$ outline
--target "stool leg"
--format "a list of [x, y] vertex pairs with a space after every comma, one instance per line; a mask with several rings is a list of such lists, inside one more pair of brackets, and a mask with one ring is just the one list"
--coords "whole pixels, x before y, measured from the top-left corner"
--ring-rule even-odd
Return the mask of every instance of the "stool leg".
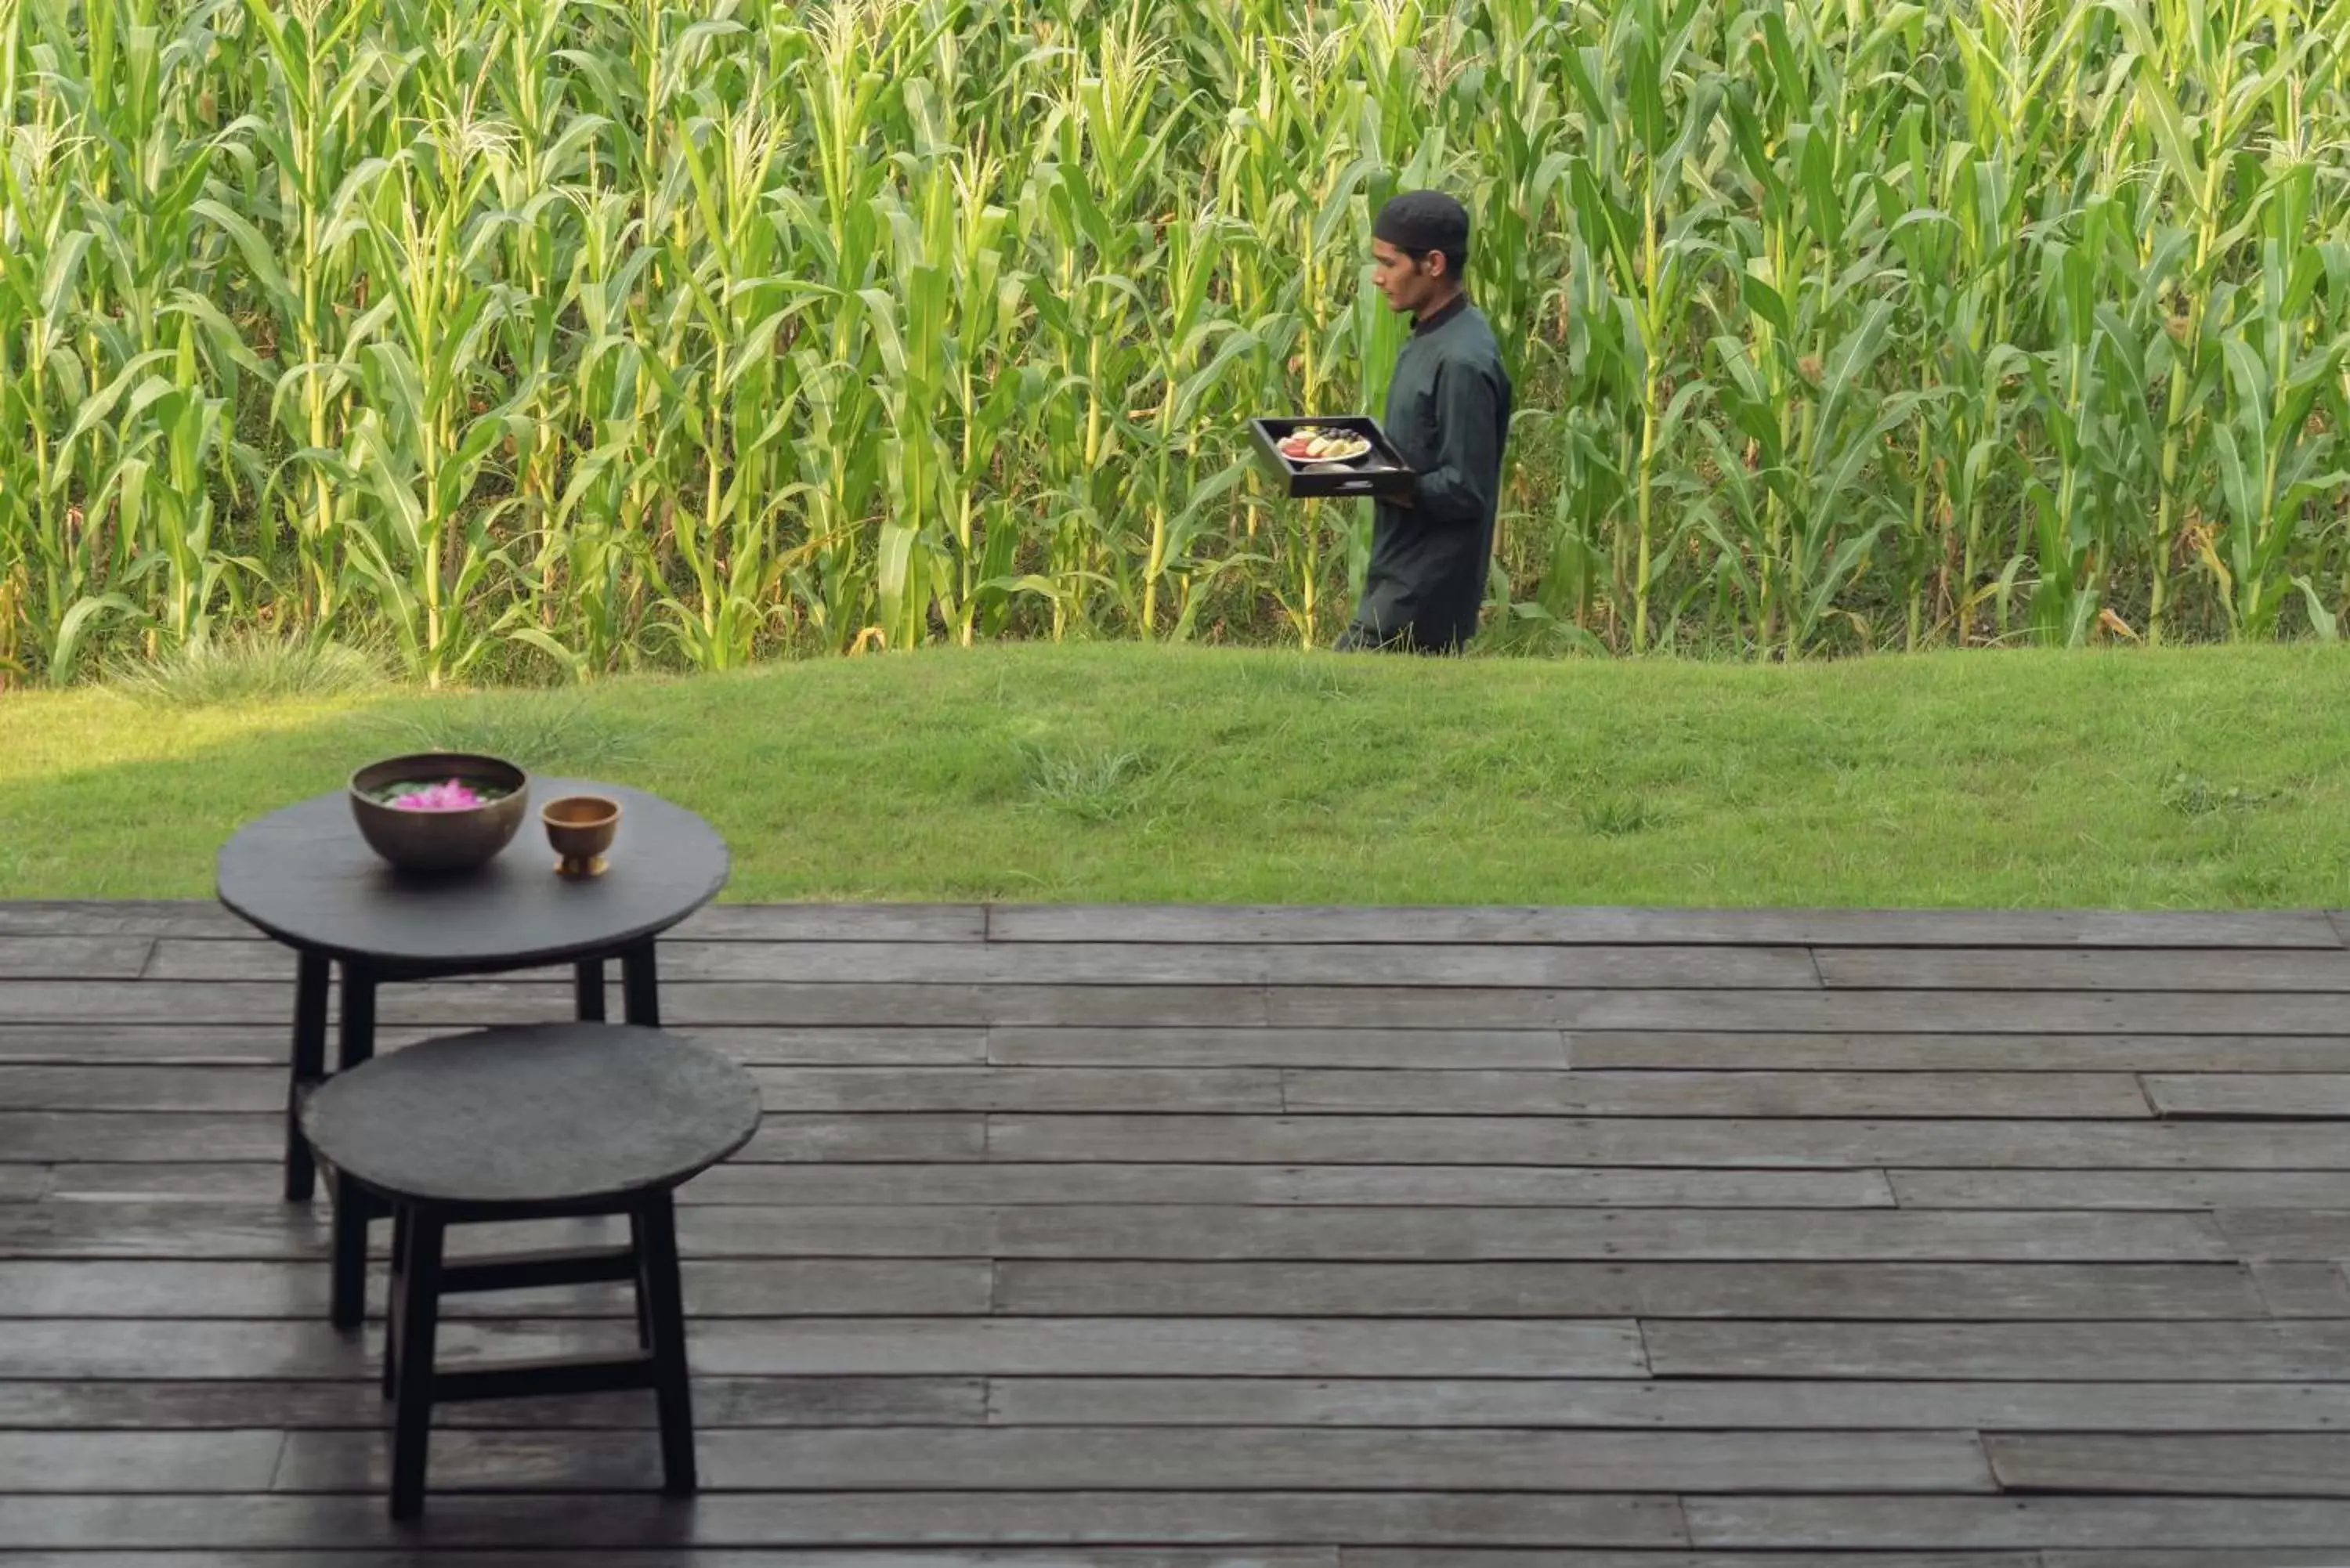
[[582, 1022], [605, 1022], [607, 1018], [606, 983], [604, 964], [600, 959], [578, 961], [575, 967], [576, 1017]]
[[368, 1196], [346, 1177], [337, 1178], [332, 1224], [331, 1297], [330, 1318], [335, 1328], [348, 1330], [360, 1327], [365, 1317], [367, 1251], [370, 1205]]
[[647, 941], [629, 950], [622, 956], [624, 1019], [628, 1023], [659, 1028], [660, 1022], [656, 950], [653, 941]]
[[382, 1397], [389, 1400], [397, 1394], [398, 1347], [400, 1332], [408, 1251], [411, 1244], [411, 1210], [406, 1205], [394, 1207], [392, 1243], [385, 1318], [385, 1336], [382, 1372]]
[[648, 1308], [666, 1491], [672, 1495], [692, 1494], [698, 1487], [683, 1309], [672, 1199], [666, 1192], [641, 1201], [631, 1216], [639, 1268], [639, 1290]]
[[[346, 1179], [336, 1183], [331, 1284], [331, 1321], [338, 1329], [358, 1328], [364, 1320], [366, 1293], [366, 1253], [369, 1204], [367, 1196]], [[364, 965], [345, 962], [338, 1070], [348, 1071], [369, 1060], [373, 1053], [377, 982], [373, 972]]]
[[392, 1476], [390, 1508], [393, 1519], [411, 1519], [421, 1511], [429, 1453], [438, 1303], [442, 1275], [444, 1222], [437, 1211], [421, 1209], [412, 1212], [401, 1286]]
[[285, 1197], [288, 1202], [307, 1202], [315, 1196], [316, 1163], [299, 1125], [299, 1109], [305, 1091], [323, 1079], [329, 977], [328, 960], [304, 951], [299, 957], [286, 1127]]

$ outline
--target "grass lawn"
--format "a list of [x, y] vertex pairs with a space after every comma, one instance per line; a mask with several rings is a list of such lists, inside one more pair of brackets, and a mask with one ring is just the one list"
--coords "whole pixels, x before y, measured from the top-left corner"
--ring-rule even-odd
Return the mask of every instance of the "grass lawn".
[[582, 691], [426, 695], [393, 689], [338, 700], [172, 707], [104, 690], [0, 696], [0, 898], [209, 897], [215, 847], [240, 821], [340, 783], [358, 763], [429, 743], [499, 751], [540, 770], [588, 774], [655, 790], [704, 813], [733, 846], [733, 898], [1850, 906], [2302, 907], [2350, 905], [2350, 649], [2297, 647], [2161, 652], [1969, 653], [1776, 668], [1656, 661], [1419, 660], [1140, 648], [1029, 646], [786, 665], [732, 677], [619, 680]]

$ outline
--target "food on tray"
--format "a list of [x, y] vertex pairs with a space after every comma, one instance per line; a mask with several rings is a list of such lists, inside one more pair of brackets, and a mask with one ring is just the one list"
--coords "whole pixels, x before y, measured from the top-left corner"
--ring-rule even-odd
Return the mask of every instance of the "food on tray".
[[1371, 444], [1367, 439], [1346, 431], [1315, 426], [1301, 426], [1281, 440], [1277, 447], [1284, 456], [1295, 462], [1319, 463], [1349, 462], [1370, 453]]

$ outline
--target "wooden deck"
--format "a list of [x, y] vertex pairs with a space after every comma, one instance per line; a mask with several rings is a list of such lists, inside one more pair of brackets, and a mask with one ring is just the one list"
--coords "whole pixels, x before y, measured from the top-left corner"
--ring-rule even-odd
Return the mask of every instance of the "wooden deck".
[[[707, 912], [663, 950], [669, 1020], [753, 1064], [771, 1113], [746, 1157], [689, 1188], [683, 1225], [705, 1494], [664, 1504], [644, 1397], [452, 1409], [436, 1442], [427, 1523], [403, 1534], [387, 1521], [377, 1350], [327, 1327], [324, 1216], [276, 1200], [291, 963], [205, 905], [0, 905], [0, 1560], [46, 1568], [452, 1564], [850, 1568], [1723, 1568], [1763, 1563], [2062, 1568], [2350, 1563], [2350, 919], [2316, 913], [2211, 915], [728, 907]], [[604, 1346], [629, 1334], [624, 1299], [599, 1289], [453, 1303], [451, 1357]], [[565, 1013], [568, 980], [549, 976], [395, 989], [384, 996], [385, 1038]]]

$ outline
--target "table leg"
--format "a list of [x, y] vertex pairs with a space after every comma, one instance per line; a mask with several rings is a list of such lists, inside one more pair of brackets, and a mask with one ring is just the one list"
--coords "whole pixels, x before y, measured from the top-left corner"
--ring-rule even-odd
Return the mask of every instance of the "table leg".
[[[365, 1309], [368, 1226], [370, 1216], [370, 1199], [353, 1183], [344, 1179], [336, 1183], [332, 1236], [331, 1321], [338, 1329], [357, 1329], [363, 1324]], [[370, 1059], [373, 1052], [377, 984], [375, 974], [367, 965], [346, 961], [342, 967], [343, 991], [338, 1070], [349, 1071]]]
[[342, 965], [342, 1006], [339, 1033], [338, 1071], [349, 1071], [371, 1058], [374, 1048], [378, 979], [373, 970], [366, 964], [345, 961]]
[[656, 950], [654, 942], [649, 941], [629, 950], [622, 956], [625, 1022], [649, 1027], [660, 1026]]
[[324, 1078], [329, 966], [326, 958], [305, 951], [298, 956], [297, 982], [292, 1039], [291, 1067], [286, 1118], [286, 1148], [284, 1168], [284, 1197], [290, 1202], [310, 1202], [316, 1190], [316, 1163], [299, 1125], [299, 1108], [306, 1092]]
[[578, 961], [575, 967], [576, 1017], [581, 1022], [605, 1022], [607, 1017], [605, 967], [600, 959]]

